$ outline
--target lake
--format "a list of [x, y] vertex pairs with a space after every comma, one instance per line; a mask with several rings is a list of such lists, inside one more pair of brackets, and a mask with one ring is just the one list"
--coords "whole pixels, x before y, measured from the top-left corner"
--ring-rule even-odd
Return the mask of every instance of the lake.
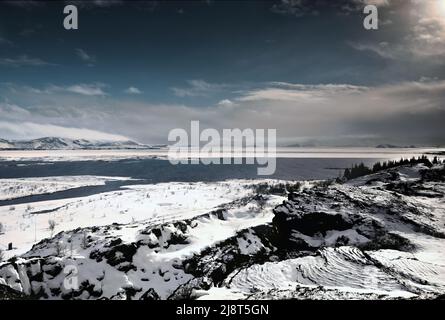
[[421, 148], [278, 148], [277, 153], [277, 168], [275, 174], [271, 176], [257, 176], [257, 165], [245, 164], [219, 165], [187, 164], [173, 165], [166, 160], [167, 150], [75, 150], [25, 151], [0, 151], [0, 178], [11, 178], [78, 175], [120, 176], [144, 180], [145, 183], [153, 183], [177, 181], [216, 181], [228, 179], [261, 179], [268, 178], [289, 180], [325, 179], [338, 177], [341, 172], [346, 168], [361, 162], [369, 166], [378, 161], [391, 160], [421, 155], [430, 152], [439, 151], [444, 149]]

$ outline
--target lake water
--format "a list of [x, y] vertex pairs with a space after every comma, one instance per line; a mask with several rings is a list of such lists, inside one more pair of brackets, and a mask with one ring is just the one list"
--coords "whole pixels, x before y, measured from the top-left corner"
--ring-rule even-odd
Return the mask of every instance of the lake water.
[[229, 179], [261, 179], [268, 178], [288, 180], [324, 179], [337, 177], [346, 168], [361, 162], [369, 166], [378, 161], [400, 159], [401, 157], [408, 158], [444, 149], [392, 148], [385, 149], [375, 148], [277, 148], [277, 168], [275, 174], [271, 176], [257, 176], [257, 165], [244, 164], [234, 165], [215, 165], [191, 164], [173, 165], [165, 159], [167, 155], [167, 150], [106, 150], [102, 151], [90, 150], [56, 151], [0, 151], [0, 178], [11, 178], [78, 175], [121, 176], [144, 180], [144, 183], [152, 183], [176, 181], [215, 181]]

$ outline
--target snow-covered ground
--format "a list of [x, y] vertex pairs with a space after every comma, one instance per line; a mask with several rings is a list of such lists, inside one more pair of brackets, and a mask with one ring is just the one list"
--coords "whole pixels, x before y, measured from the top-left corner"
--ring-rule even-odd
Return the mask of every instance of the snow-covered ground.
[[[177, 222], [165, 223], [160, 227], [155, 223], [147, 222], [142, 224], [138, 223], [116, 226], [109, 226], [57, 234], [57, 245], [61, 244], [71, 266], [78, 268], [79, 283], [88, 281], [104, 298], [122, 298], [129, 289], [138, 291], [134, 298], [138, 299], [151, 288], [155, 288], [156, 295], [163, 299], [168, 298], [181, 285], [194, 278], [182, 270], [180, 266], [182, 261], [223, 240], [235, 236], [238, 231], [270, 222], [273, 216], [270, 209], [281, 202], [284, 198], [275, 196], [270, 198], [265, 208], [270, 210], [261, 211], [254, 203], [250, 202], [224, 211], [221, 216], [214, 214], [196, 216], [187, 223], [178, 225]], [[53, 262], [57, 264], [61, 259], [51, 257], [58, 249], [52, 245], [43, 245], [39, 244], [23, 256], [27, 257], [47, 257]], [[27, 282], [16, 282], [18, 275], [10, 268], [0, 269], [0, 278], [7, 279], [6, 283], [23, 292], [30, 292]], [[118, 252], [109, 254], [108, 248], [117, 238], [116, 244], [122, 244], [123, 248], [128, 245], [135, 250], [132, 262], [126, 261], [125, 254]], [[66, 290], [60, 285], [66, 275], [62, 273], [52, 278], [48, 278], [45, 286], [45, 290], [61, 288], [61, 294], [68, 294], [70, 290]], [[43, 266], [43, 262], [34, 266], [35, 271], [48, 270], [50, 266]], [[111, 266], [104, 260], [116, 258], [116, 263]], [[81, 246], [84, 237], [88, 238], [88, 246]], [[84, 293], [80, 298], [92, 298], [92, 294]], [[186, 235], [187, 241], [183, 243], [177, 239]], [[131, 244], [136, 242], [142, 245], [136, 248]]]
[[[257, 181], [230, 180], [222, 182], [210, 183], [181, 183], [177, 182], [146, 185], [138, 185], [126, 186], [117, 191], [107, 192], [80, 198], [53, 200], [20, 204], [11, 206], [0, 206], [0, 222], [3, 226], [3, 231], [0, 235], [0, 248], [5, 249], [10, 242], [15, 249], [4, 252], [6, 258], [28, 251], [34, 243], [60, 232], [82, 227], [101, 226], [116, 223], [122, 224], [149, 221], [153, 223], [167, 222], [176, 219], [190, 218], [210, 211], [222, 205], [243, 197], [252, 192], [250, 186], [263, 182]], [[6, 183], [0, 187], [0, 191], [5, 191], [0, 197], [9, 198], [13, 196], [20, 196], [57, 191], [69, 188], [103, 183], [108, 180], [120, 178], [96, 177], [66, 177], [66, 180], [61, 177], [43, 178], [3, 179]], [[53, 230], [49, 230], [49, 221], [55, 221], [55, 226]]]
[[[17, 248], [6, 254], [22, 254], [13, 261], [0, 263], [0, 285], [6, 285], [27, 295], [45, 299], [191, 299], [422, 299], [437, 298], [445, 293], [445, 200], [444, 167], [440, 164], [432, 168], [416, 165], [394, 168], [344, 183], [329, 184], [314, 182], [302, 184], [285, 198], [278, 184], [282, 181], [256, 181], [236, 180], [208, 183], [166, 183], [150, 185], [132, 185], [123, 189], [82, 198], [57, 200], [15, 206], [14, 211], [0, 206], [0, 219], [5, 222], [5, 233], [0, 236], [0, 244], [12, 241]], [[79, 287], [74, 290], [64, 285], [67, 278], [66, 268], [74, 268]], [[54, 238], [48, 228], [48, 220], [55, 220]], [[265, 190], [264, 183], [275, 186]]]

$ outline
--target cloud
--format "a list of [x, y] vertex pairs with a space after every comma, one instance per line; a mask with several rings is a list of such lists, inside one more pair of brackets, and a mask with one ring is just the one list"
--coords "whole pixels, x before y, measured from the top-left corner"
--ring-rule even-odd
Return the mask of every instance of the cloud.
[[0, 36], [0, 46], [3, 45], [12, 45], [12, 42], [9, 40], [5, 38]]
[[291, 15], [299, 17], [310, 14], [311, 15], [317, 15], [318, 11], [315, 8], [310, 2], [309, 0], [283, 0], [278, 3], [272, 6], [271, 11], [278, 14], [287, 15]]
[[216, 84], [207, 82], [203, 80], [190, 80], [186, 82], [188, 82], [189, 86], [184, 88], [176, 88], [178, 87], [171, 88], [176, 96], [181, 97], [204, 97], [221, 91], [221, 90], [227, 86], [223, 84]]
[[313, 85], [293, 84], [281, 82], [270, 82], [271, 87], [256, 89], [249, 91], [245, 91], [242, 96], [237, 99], [239, 101], [304, 101], [312, 103], [316, 103], [326, 101], [330, 96], [344, 93], [353, 94], [367, 90], [366, 87], [342, 84], [331, 84]]
[[56, 94], [73, 93], [80, 95], [87, 96], [105, 96], [108, 94], [103, 90], [108, 86], [103, 83], [76, 84], [66, 86], [54, 85], [52, 84], [42, 88], [26, 86], [17, 86], [7, 83], [5, 83], [2, 85], [12, 92], [19, 95], [34, 94], [52, 96], [56, 97]]
[[15, 139], [28, 139], [45, 137], [50, 136], [55, 136], [63, 138], [76, 139], [102, 140], [111, 141], [124, 141], [129, 140], [129, 138], [121, 135], [112, 134], [95, 130], [82, 128], [68, 127], [44, 123], [22, 122], [10, 122], [0, 121], [0, 134], [5, 138], [13, 137]]
[[132, 95], [137, 94], [135, 95], [139, 94], [142, 94], [142, 91], [135, 87], [131, 87], [127, 88], [124, 92], [128, 94], [134, 94]]
[[383, 58], [390, 59], [396, 59], [402, 52], [399, 50], [402, 48], [396, 48], [392, 46], [387, 42], [373, 43], [358, 43], [350, 42], [349, 45], [353, 48], [359, 51], [369, 51], [374, 53], [378, 55]]
[[0, 58], [0, 65], [2, 65], [10, 67], [16, 67], [35, 66], [46, 66], [55, 65], [50, 63], [49, 63], [38, 58], [33, 58], [26, 55], [22, 55], [16, 58]]
[[159, 5], [160, 1], [146, 0], [128, 1], [122, 0], [72, 0], [64, 2], [67, 4], [73, 4], [81, 8], [89, 9], [100, 8], [105, 8], [121, 6], [125, 5], [128, 6], [132, 6], [137, 9], [151, 12], [155, 10]]
[[390, 0], [338, 0], [334, 1], [330, 0], [282, 0], [270, 7], [272, 12], [283, 15], [289, 15], [297, 17], [308, 16], [308, 15], [317, 16], [322, 12], [326, 10], [336, 10], [340, 13], [344, 14], [348, 14], [352, 12], [362, 11], [365, 6], [370, 4], [380, 7], [388, 6], [390, 4]]
[[83, 61], [87, 63], [88, 63], [89, 66], [93, 66], [96, 61], [96, 58], [87, 53], [86, 51], [80, 48], [77, 48], [76, 51], [77, 56]]
[[[366, 5], [374, 5], [378, 7], [381, 7], [390, 5], [391, 0], [354, 0], [351, 2], [355, 3], [361, 7], [362, 10]], [[394, 2], [394, 0], [391, 1]]]
[[[387, 35], [383, 34], [379, 41], [358, 41], [348, 43], [355, 49], [361, 51], [369, 51], [374, 53], [382, 58], [387, 59], [395, 60], [400, 63], [424, 61], [429, 64], [444, 64], [443, 57], [445, 54], [445, 3], [442, 1], [431, 0], [402, 2], [400, 1], [392, 1], [387, 3], [387, 10], [397, 11], [399, 15], [403, 15], [403, 27], [399, 27], [393, 23], [390, 32], [387, 32], [388, 40], [384, 41], [380, 40]], [[397, 32], [397, 37], [390, 37], [394, 31]]]
[[4, 117], [8, 116], [9, 119], [21, 119], [24, 117], [30, 116], [31, 114], [29, 111], [15, 104], [11, 104], [7, 102], [3, 102], [1, 103], [0, 104], [0, 114], [4, 115]]
[[105, 86], [101, 84], [79, 84], [77, 85], [69, 86], [65, 88], [66, 91], [83, 95], [90, 96], [103, 96], [107, 94], [101, 89]]
[[229, 99], [224, 99], [220, 101], [219, 101], [217, 105], [219, 106], [226, 107], [231, 107], [235, 106], [235, 103]]
[[19, 34], [20, 36], [25, 37], [32, 35], [36, 33], [36, 30], [32, 28], [26, 28], [22, 30]]
[[27, 9], [41, 7], [45, 5], [46, 4], [42, 1], [32, 0], [13, 0], [9, 1], [3, 1], [3, 3], [8, 5]]
[[397, 144], [445, 144], [445, 129], [441, 123], [445, 116], [445, 81], [423, 79], [422, 81], [404, 82], [389, 85], [373, 86], [359, 86], [347, 84], [322, 84], [312, 85], [285, 83], [270, 83], [265, 87], [240, 92], [240, 96], [234, 100], [239, 104], [235, 112], [226, 112], [222, 108], [217, 116], [221, 123], [230, 123], [230, 127], [273, 128], [278, 129], [279, 141], [302, 142], [316, 141], [320, 145], [374, 145], [386, 142]]
[[275, 82], [252, 85], [247, 89], [239, 90], [209, 106], [176, 104], [165, 105], [108, 96], [98, 97], [79, 94], [74, 95], [65, 90], [54, 90], [50, 95], [20, 87], [13, 91], [8, 87], [0, 88], [0, 96], [10, 99], [1, 106], [2, 121], [14, 123], [27, 122], [49, 124], [72, 128], [78, 127], [125, 136], [147, 143], [166, 143], [169, 131], [174, 128], [190, 128], [190, 120], [199, 120], [202, 128], [213, 128], [220, 130], [227, 128], [278, 129], [278, 143], [309, 142], [319, 145], [337, 146], [342, 145], [368, 146], [382, 143], [432, 145], [445, 145], [445, 128], [442, 123], [445, 116], [445, 81], [425, 78], [418, 81], [402, 82], [387, 85], [367, 86], [359, 86], [351, 84], [309, 84]]
[[91, 0], [87, 1], [83, 0], [74, 0], [70, 1], [65, 1], [66, 4], [72, 4], [78, 6], [82, 8], [93, 8], [97, 7], [102, 8], [117, 6], [123, 5], [125, 1], [121, 0]]

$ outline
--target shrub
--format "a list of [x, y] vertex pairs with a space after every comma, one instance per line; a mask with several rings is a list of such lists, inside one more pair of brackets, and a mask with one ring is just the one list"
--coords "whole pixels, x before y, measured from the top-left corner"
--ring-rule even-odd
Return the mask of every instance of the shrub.
[[372, 173], [376, 173], [380, 171], [396, 167], [403, 165], [407, 165], [422, 164], [428, 167], [432, 167], [433, 165], [438, 163], [438, 159], [433, 159], [432, 163], [427, 156], [423, 155], [417, 158], [413, 157], [410, 160], [401, 158], [399, 161], [393, 160], [386, 161], [382, 163], [380, 162], [375, 163], [371, 169], [366, 166], [362, 163], [354, 165], [352, 168], [346, 168], [344, 172], [343, 177], [348, 180], [367, 175]]
[[49, 227], [50, 232], [51, 230], [51, 238], [52, 236], [56, 226], [56, 222], [54, 220], [50, 220], [48, 221]]
[[66, 247], [62, 241], [57, 241], [55, 245], [56, 252], [56, 256], [60, 257], [64, 255], [65, 253]]

